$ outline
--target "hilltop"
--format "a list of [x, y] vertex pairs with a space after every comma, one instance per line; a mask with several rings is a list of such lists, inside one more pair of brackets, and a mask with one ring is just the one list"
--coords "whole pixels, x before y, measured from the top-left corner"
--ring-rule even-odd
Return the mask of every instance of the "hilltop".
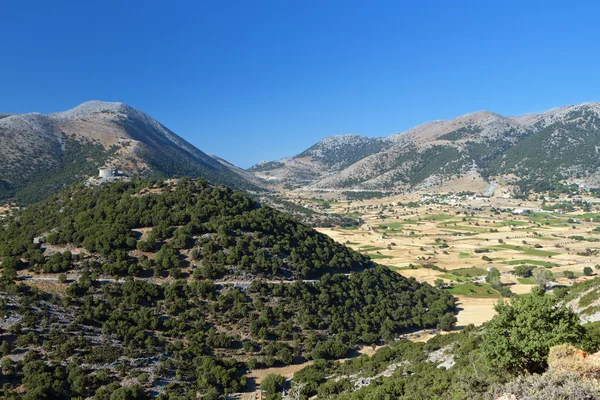
[[233, 188], [259, 190], [260, 180], [245, 172], [207, 155], [146, 114], [123, 103], [90, 101], [64, 112], [46, 115], [36, 113], [12, 115], [0, 114], [0, 140], [3, 144], [0, 150], [0, 199], [15, 198], [22, 203], [28, 203], [42, 199], [68, 185], [98, 174], [98, 168], [106, 166], [123, 171], [127, 175], [146, 177], [171, 177], [178, 176], [201, 177], [216, 183], [226, 183]]
[[446, 292], [402, 276], [281, 213], [257, 202], [245, 194], [197, 180], [182, 179], [165, 181], [117, 182], [101, 186], [75, 185], [8, 217], [0, 228], [0, 294], [4, 319], [0, 323], [0, 336], [4, 376], [3, 399], [25, 393], [30, 399], [51, 392], [57, 398], [88, 397], [105, 398], [115, 391], [144, 399], [144, 394], [214, 398], [242, 390], [252, 383], [246, 379], [247, 370], [303, 362], [309, 359], [341, 359], [358, 346], [391, 340], [408, 329], [453, 327], [454, 298]]
[[429, 190], [467, 177], [473, 185], [485, 187], [491, 182], [498, 180], [512, 184], [524, 191], [531, 189], [542, 190], [560, 188], [561, 183], [573, 183], [595, 188], [600, 187], [600, 161], [596, 144], [600, 135], [600, 103], [585, 103], [551, 110], [546, 112], [515, 117], [508, 117], [485, 111], [476, 112], [446, 121], [432, 121], [404, 132], [381, 138], [369, 138], [356, 135], [345, 135], [326, 138], [296, 156], [255, 165], [248, 170], [273, 184], [309, 190], [375, 190], [384, 191]]

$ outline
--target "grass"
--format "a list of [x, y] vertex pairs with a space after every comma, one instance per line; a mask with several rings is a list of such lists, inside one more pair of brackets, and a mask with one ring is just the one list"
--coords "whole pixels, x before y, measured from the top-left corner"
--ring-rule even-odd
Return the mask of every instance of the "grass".
[[380, 224], [378, 225], [380, 229], [401, 229], [406, 225], [420, 225], [424, 224], [415, 220], [405, 220], [407, 221], [396, 222], [392, 222]]
[[528, 264], [546, 267], [548, 268], [560, 266], [558, 265], [560, 264], [543, 261], [526, 259], [521, 259], [519, 260], [515, 260], [505, 261], [504, 264], [511, 265]]
[[463, 283], [461, 284], [455, 285], [447, 289], [450, 294], [455, 295], [462, 295], [470, 297], [483, 298], [501, 298], [500, 294], [495, 290], [488, 284]]
[[528, 216], [530, 221], [541, 224], [547, 224], [551, 226], [567, 226], [568, 224], [567, 219], [563, 218], [557, 217], [548, 213], [533, 213]]
[[517, 278], [517, 281], [522, 284], [535, 284], [537, 283], [535, 279], [536, 278], [530, 277], [526, 278]]
[[456, 216], [449, 215], [445, 215], [441, 214], [439, 215], [429, 215], [423, 218], [425, 220], [431, 221], [435, 221], [446, 220], [454, 218]]
[[448, 226], [447, 224], [442, 224], [438, 225], [438, 228], [450, 228], [456, 230], [461, 230], [470, 232], [474, 232], [479, 233], [486, 232], [490, 229], [472, 226], [456, 225], [452, 225]]
[[439, 276], [441, 278], [449, 280], [456, 282], [467, 282], [471, 280], [468, 278], [458, 276], [450, 274], [451, 273], [446, 273]]
[[449, 271], [452, 275], [466, 277], [483, 276], [487, 275], [488, 271], [484, 269], [479, 267], [471, 267], [469, 268], [465, 268], [457, 269], [450, 271]]
[[385, 250], [385, 248], [381, 247], [377, 247], [368, 245], [364, 245], [359, 247], [359, 251], [362, 252], [374, 251]]
[[393, 258], [393, 256], [377, 254], [369, 254], [370, 259], [389, 259]]
[[360, 216], [360, 214], [356, 212], [352, 213], [342, 214], [343, 216], [354, 219], [358, 219]]
[[342, 228], [340, 229], [347, 230], [357, 230], [358, 228], [358, 226], [344, 226], [339, 228]]
[[527, 255], [538, 256], [542, 257], [553, 256], [561, 253], [532, 248], [521, 246], [506, 244], [502, 244], [492, 247], [488, 248], [491, 250], [497, 250], [495, 251], [506, 249], [519, 251]]
[[459, 258], [463, 259], [468, 258], [472, 258], [472, 257], [471, 253], [465, 252], [460, 252], [459, 257]]
[[506, 220], [508, 221], [504, 221], [494, 224], [495, 227], [516, 226], [524, 226], [529, 225], [529, 222], [524, 221], [512, 220]]
[[588, 221], [592, 218], [593, 218], [595, 222], [596, 222], [600, 221], [600, 213], [586, 213], [576, 216], [579, 220], [580, 219]]

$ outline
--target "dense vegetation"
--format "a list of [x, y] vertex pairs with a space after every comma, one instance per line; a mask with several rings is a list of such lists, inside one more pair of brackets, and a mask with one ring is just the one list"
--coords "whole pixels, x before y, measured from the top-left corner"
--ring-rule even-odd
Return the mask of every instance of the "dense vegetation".
[[[341, 245], [286, 215], [267, 207], [263, 207], [244, 194], [223, 188], [214, 188], [206, 183], [184, 180], [172, 187], [161, 183], [116, 183], [102, 190], [92, 187], [75, 187], [23, 211], [0, 232], [2, 244], [0, 256], [27, 258], [29, 268], [36, 270], [48, 270], [49, 259], [42, 256], [42, 249], [32, 241], [37, 235], [50, 245], [72, 245], [98, 256], [86, 260], [102, 263], [102, 272], [109, 275], [138, 275], [150, 267], [157, 276], [191, 262], [197, 262], [204, 277], [216, 278], [225, 275], [250, 273], [254, 275], [298, 277], [317, 277], [326, 272], [359, 270], [371, 265], [368, 258]], [[157, 258], [141, 259], [128, 253], [136, 249], [145, 252], [157, 252]], [[152, 228], [142, 241], [135, 238], [140, 235], [135, 229]], [[74, 259], [71, 267], [83, 264]], [[138, 195], [153, 190], [160, 193]]]
[[583, 380], [581, 376], [547, 372], [549, 351], [552, 346], [563, 343], [571, 343], [587, 351], [597, 351], [600, 346], [599, 323], [581, 326], [576, 315], [558, 304], [554, 298], [537, 289], [531, 295], [516, 299], [510, 304], [500, 304], [496, 310], [500, 313], [482, 328], [468, 327], [459, 333], [437, 336], [425, 343], [402, 341], [381, 349], [371, 357], [363, 356], [342, 363], [319, 361], [297, 373], [294, 378], [293, 388], [305, 396], [318, 395], [318, 398], [355, 399], [495, 399], [506, 393], [544, 393], [547, 397], [517, 397], [526, 398], [594, 399], [600, 394], [600, 390], [594, 385]]
[[[342, 358], [358, 344], [375, 344], [413, 328], [451, 328], [456, 321], [451, 312], [455, 302], [449, 294], [412, 279], [407, 279], [278, 212], [230, 189], [214, 187], [201, 181], [115, 183], [101, 188], [77, 186], [66, 190], [9, 218], [0, 230], [0, 250], [2, 273], [0, 280], [0, 351], [4, 354], [1, 398], [17, 398], [16, 388], [22, 385], [26, 398], [144, 398], [151, 394], [164, 398], [214, 398], [242, 390], [246, 385], [245, 370], [288, 364], [308, 359]], [[52, 295], [36, 288], [35, 281], [25, 286], [16, 275], [43, 272], [64, 281]], [[106, 278], [120, 276], [120, 282]]]

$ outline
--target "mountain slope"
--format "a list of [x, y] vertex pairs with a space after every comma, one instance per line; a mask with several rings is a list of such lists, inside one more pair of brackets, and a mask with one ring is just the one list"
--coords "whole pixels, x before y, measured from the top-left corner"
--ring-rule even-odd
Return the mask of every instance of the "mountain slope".
[[600, 104], [586, 103], [580, 105], [563, 107], [542, 113], [515, 117], [508, 117], [485, 111], [468, 114], [448, 121], [433, 121], [385, 138], [370, 139], [354, 135], [327, 138], [297, 156], [272, 162], [264, 162], [249, 169], [254, 174], [273, 183], [309, 189], [405, 190], [410, 189], [426, 189], [460, 178], [467, 177], [488, 182], [496, 176], [510, 177], [525, 190], [533, 188], [542, 189], [560, 181], [577, 181], [590, 187], [600, 187], [600, 171], [598, 139], [600, 139]]
[[97, 169], [106, 165], [120, 170], [129, 175], [139, 175], [145, 177], [163, 177], [180, 176], [203, 177], [217, 183], [224, 183], [239, 188], [256, 188], [257, 178], [251, 184], [244, 174], [227, 167], [196, 148], [152, 118], [142, 112], [122, 103], [112, 103], [93, 101], [82, 104], [69, 111], [47, 115], [35, 114], [13, 115], [0, 118], [0, 141], [4, 144], [0, 150], [0, 198], [14, 197], [25, 202], [41, 199], [65, 185], [97, 174]]
[[20, 361], [15, 365], [2, 361], [4, 385], [0, 389], [0, 398], [12, 398], [13, 389], [34, 399], [44, 389], [58, 398], [108, 398], [100, 395], [136, 383], [164, 398], [215, 398], [244, 389], [246, 370], [302, 362], [307, 359], [342, 358], [355, 346], [393, 339], [406, 329], [429, 328], [453, 320], [454, 299], [449, 293], [404, 277], [279, 212], [255, 202], [247, 195], [201, 181], [172, 179], [165, 182], [116, 182], [98, 187], [73, 186], [6, 219], [0, 227], [0, 293], [2, 317], [0, 328], [1, 349], [5, 358]]

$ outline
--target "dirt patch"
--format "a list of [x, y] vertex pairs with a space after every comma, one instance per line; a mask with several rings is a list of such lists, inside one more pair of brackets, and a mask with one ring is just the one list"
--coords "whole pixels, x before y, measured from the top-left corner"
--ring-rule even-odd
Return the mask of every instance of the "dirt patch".
[[458, 299], [457, 306], [459, 309], [457, 316], [457, 328], [462, 328], [470, 324], [478, 326], [490, 320], [496, 313], [494, 309], [495, 303], [496, 305], [499, 299], [487, 298], [475, 298], [456, 295], [458, 296], [454, 296]]
[[255, 383], [259, 385], [266, 376], [270, 374], [278, 374], [286, 378], [291, 378], [295, 373], [308, 366], [313, 364], [315, 362], [311, 360], [304, 363], [286, 366], [284, 367], [275, 367], [263, 369], [259, 369], [251, 371], [250, 373], [246, 375], [248, 378], [253, 379]]

